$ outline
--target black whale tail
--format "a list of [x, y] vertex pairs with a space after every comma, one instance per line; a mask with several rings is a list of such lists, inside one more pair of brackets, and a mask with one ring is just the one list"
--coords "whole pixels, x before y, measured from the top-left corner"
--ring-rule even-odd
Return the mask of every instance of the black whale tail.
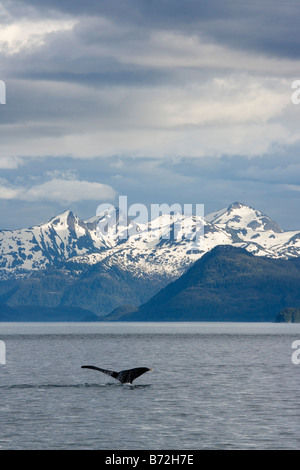
[[117, 379], [118, 375], [118, 372], [113, 371], [104, 369], [94, 366], [88, 365], [83, 365], [85, 366], [81, 366], [81, 368], [86, 368], [96, 370], [101, 372], [107, 375], [111, 376], [116, 379]]
[[111, 376], [116, 379], [120, 381], [122, 383], [128, 383], [132, 384], [133, 381], [144, 373], [153, 370], [145, 367], [135, 368], [118, 372], [113, 371], [100, 368], [95, 366], [85, 365], [86, 366], [81, 366], [81, 368], [86, 368], [96, 370], [102, 372], [107, 375]]

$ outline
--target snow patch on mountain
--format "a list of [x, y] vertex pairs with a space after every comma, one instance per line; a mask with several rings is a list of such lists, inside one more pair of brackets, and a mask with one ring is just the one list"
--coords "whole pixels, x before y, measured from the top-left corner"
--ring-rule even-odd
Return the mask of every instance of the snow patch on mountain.
[[179, 212], [172, 214], [164, 214], [147, 223], [141, 224], [127, 218], [117, 208], [83, 221], [70, 211], [66, 211], [39, 225], [24, 229], [11, 231], [7, 230], [0, 231], [0, 277], [4, 279], [10, 277], [28, 276], [31, 272], [41, 270], [51, 266], [68, 268], [72, 264], [83, 265], [101, 263], [109, 269], [115, 266], [131, 272], [137, 277], [145, 276], [175, 278], [182, 274], [185, 270], [205, 253], [218, 245], [232, 245], [244, 248], [257, 256], [266, 256], [274, 258], [286, 258], [300, 256], [300, 231], [284, 232], [271, 218], [259, 211], [237, 202], [221, 210], [207, 215], [204, 219], [199, 216], [183, 214]]
[[261, 232], [259, 231], [270, 231], [276, 233], [282, 233], [283, 231], [276, 222], [275, 222], [266, 215], [259, 211], [250, 207], [237, 202], [235, 202], [226, 208], [210, 214], [206, 216], [206, 220], [223, 228], [231, 228], [237, 231], [241, 230], [245, 235], [247, 231]]

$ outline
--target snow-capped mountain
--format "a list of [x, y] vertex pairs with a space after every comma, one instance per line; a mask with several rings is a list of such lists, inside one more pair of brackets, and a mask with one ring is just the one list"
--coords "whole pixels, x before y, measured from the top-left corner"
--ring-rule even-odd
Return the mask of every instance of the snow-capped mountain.
[[107, 247], [102, 240], [96, 237], [94, 232], [82, 221], [70, 211], [66, 211], [61, 214], [40, 225], [31, 227], [27, 229], [16, 230], [12, 231], [8, 230], [0, 231], [0, 268], [7, 273], [11, 272], [17, 274], [25, 271], [38, 270], [63, 262], [72, 257], [88, 253], [95, 253]]
[[72, 263], [83, 266], [103, 263], [108, 269], [114, 266], [130, 272], [136, 277], [147, 276], [176, 278], [205, 253], [218, 245], [232, 245], [244, 248], [258, 256], [266, 256], [274, 258], [286, 258], [300, 256], [300, 231], [284, 231], [266, 215], [257, 210], [239, 203], [234, 203], [222, 210], [208, 215], [204, 219], [199, 216], [179, 213], [162, 215], [147, 223], [141, 224], [124, 217], [118, 209], [100, 214], [84, 222], [70, 211], [66, 211], [43, 224], [26, 229], [0, 231], [0, 279], [29, 276], [33, 271], [43, 270], [50, 266], [67, 268]]
[[256, 255], [261, 256], [266, 256], [274, 258], [287, 258], [300, 256], [300, 231], [283, 231], [276, 222], [271, 219], [265, 214], [257, 210], [237, 202], [232, 204], [227, 208], [215, 213], [209, 214], [206, 218], [207, 221], [231, 235], [233, 245], [244, 248]]
[[206, 216], [207, 221], [225, 229], [232, 229], [237, 231], [246, 232], [249, 230], [257, 232], [270, 231], [277, 233], [282, 233], [283, 231], [276, 222], [275, 222], [266, 215], [259, 211], [237, 202], [235, 202], [228, 207], [219, 211]]

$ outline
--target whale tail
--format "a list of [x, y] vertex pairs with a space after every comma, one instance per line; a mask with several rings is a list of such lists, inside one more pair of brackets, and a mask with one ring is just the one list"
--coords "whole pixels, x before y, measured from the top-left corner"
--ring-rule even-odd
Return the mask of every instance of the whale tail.
[[116, 379], [117, 379], [118, 375], [118, 372], [113, 371], [104, 369], [94, 366], [88, 365], [83, 365], [85, 366], [81, 366], [81, 368], [85, 368], [92, 369], [99, 371], [107, 375], [111, 376]]
[[84, 365], [86, 366], [81, 366], [81, 368], [86, 368], [96, 370], [101, 372], [114, 378], [118, 380], [122, 383], [128, 383], [132, 384], [133, 381], [140, 376], [148, 371], [149, 371], [153, 370], [145, 367], [135, 368], [118, 372], [113, 371], [104, 369], [94, 366]]

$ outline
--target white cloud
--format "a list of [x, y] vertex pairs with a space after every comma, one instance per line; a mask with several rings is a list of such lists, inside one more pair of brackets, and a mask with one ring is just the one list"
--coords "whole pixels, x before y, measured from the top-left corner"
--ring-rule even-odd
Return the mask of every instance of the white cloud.
[[11, 156], [0, 156], [0, 169], [15, 169], [17, 168], [24, 163], [22, 159], [17, 157]]
[[291, 191], [295, 191], [300, 192], [300, 185], [299, 185], [285, 184], [287, 185], [283, 185], [285, 189]]
[[[193, 34], [156, 30], [143, 34], [137, 27], [138, 41], [134, 34], [135, 30], [98, 17], [83, 16], [76, 19], [62, 16], [54, 19], [19, 20], [4, 26], [3, 38], [7, 38], [8, 50], [17, 54], [14, 59], [5, 57], [10, 76], [28, 76], [7, 81], [9, 107], [9, 90], [14, 90], [14, 106], [9, 122], [0, 127], [1, 151], [3, 155], [42, 157], [47, 156], [70, 156], [76, 158], [91, 158], [115, 155], [145, 156], [163, 158], [167, 156], [240, 155], [252, 156], [270, 150], [275, 145], [288, 145], [300, 141], [299, 131], [291, 118], [291, 83], [287, 77], [299, 71], [299, 61], [272, 57], [211, 42]], [[163, 78], [154, 84], [150, 81], [140, 84], [138, 78], [141, 71], [146, 74], [162, 73]], [[31, 51], [31, 45], [39, 46], [38, 50]], [[31, 72], [36, 79], [30, 81]]]
[[101, 183], [78, 180], [54, 178], [41, 184], [35, 185], [28, 189], [19, 187], [10, 187], [4, 184], [0, 185], [0, 199], [16, 199], [33, 202], [42, 200], [59, 202], [63, 204], [81, 201], [95, 200], [96, 201], [111, 201], [115, 199], [116, 193], [112, 187]]
[[2, 199], [9, 200], [18, 198], [19, 194], [19, 190], [16, 188], [12, 188], [1, 183], [0, 184], [0, 199]]
[[[158, 158], [168, 156], [193, 156], [229, 154], [254, 155], [267, 151], [275, 144], [295, 143], [300, 139], [294, 116], [298, 108], [290, 103], [290, 84], [288, 80], [251, 77], [244, 74], [234, 74], [226, 76], [213, 76], [202, 83], [186, 84], [182, 86], [130, 87], [120, 86], [97, 88], [61, 82], [19, 82], [18, 86], [23, 93], [17, 92], [21, 111], [20, 121], [0, 127], [1, 151], [5, 154], [20, 156], [26, 154], [34, 157], [49, 156], [69, 156], [81, 158], [90, 158], [113, 155], [151, 156]], [[28, 103], [28, 95], [33, 101]]]
[[65, 31], [73, 29], [77, 21], [69, 19], [40, 19], [32, 20], [22, 19], [6, 25], [1, 25], [0, 36], [0, 52], [10, 55], [13, 54], [17, 54], [25, 50], [43, 46], [45, 43], [45, 38], [47, 34], [60, 31]]
[[[112, 187], [80, 180], [94, 179], [91, 158], [113, 156], [114, 173], [109, 176], [114, 187], [139, 195], [151, 191], [158, 197], [158, 189], [167, 198], [177, 197], [178, 191], [199, 198], [207, 188], [207, 199], [237, 200], [248, 186], [249, 204], [252, 197], [275, 204], [274, 195], [279, 194], [278, 204], [286, 193], [296, 208], [299, 194], [296, 169], [262, 165], [268, 154], [281, 154], [284, 161], [292, 153], [297, 161], [300, 138], [299, 127], [300, 106], [291, 104], [292, 82], [300, 78], [299, 42], [297, 10], [292, 1], [270, 4], [269, 0], [244, 6], [242, 1], [223, 9], [223, 2], [186, 2], [178, 1], [155, 2], [144, 0], [137, 2], [76, 2], [52, 0], [48, 2], [0, 0], [0, 42], [1, 76], [7, 86], [7, 104], [0, 107], [0, 167], [15, 178], [15, 186], [0, 180], [0, 198], [26, 201], [22, 204], [4, 203], [2, 220], [8, 217], [7, 207], [17, 205], [32, 211], [32, 206], [54, 206], [53, 201], [65, 202], [86, 200], [86, 207], [115, 193]], [[194, 156], [193, 164], [211, 168], [201, 185], [191, 179], [178, 185], [174, 173], [167, 174], [162, 171], [164, 162]], [[228, 181], [229, 166], [224, 172], [224, 161], [232, 160], [232, 166], [242, 156], [239, 161], [240, 183]], [[70, 168], [78, 167], [78, 171], [59, 171], [69, 156]], [[125, 156], [133, 157], [135, 171], [130, 171]], [[157, 168], [150, 165], [151, 160], [143, 157], [155, 157]], [[39, 166], [32, 171], [33, 158], [37, 158]], [[41, 184], [39, 168], [47, 181]], [[180, 179], [187, 171], [182, 163]], [[225, 158], [216, 159], [196, 158], [212, 156]], [[86, 159], [84, 169], [83, 162], [75, 158]], [[136, 171], [138, 164], [144, 171]], [[144, 181], [151, 181], [149, 189]]]

